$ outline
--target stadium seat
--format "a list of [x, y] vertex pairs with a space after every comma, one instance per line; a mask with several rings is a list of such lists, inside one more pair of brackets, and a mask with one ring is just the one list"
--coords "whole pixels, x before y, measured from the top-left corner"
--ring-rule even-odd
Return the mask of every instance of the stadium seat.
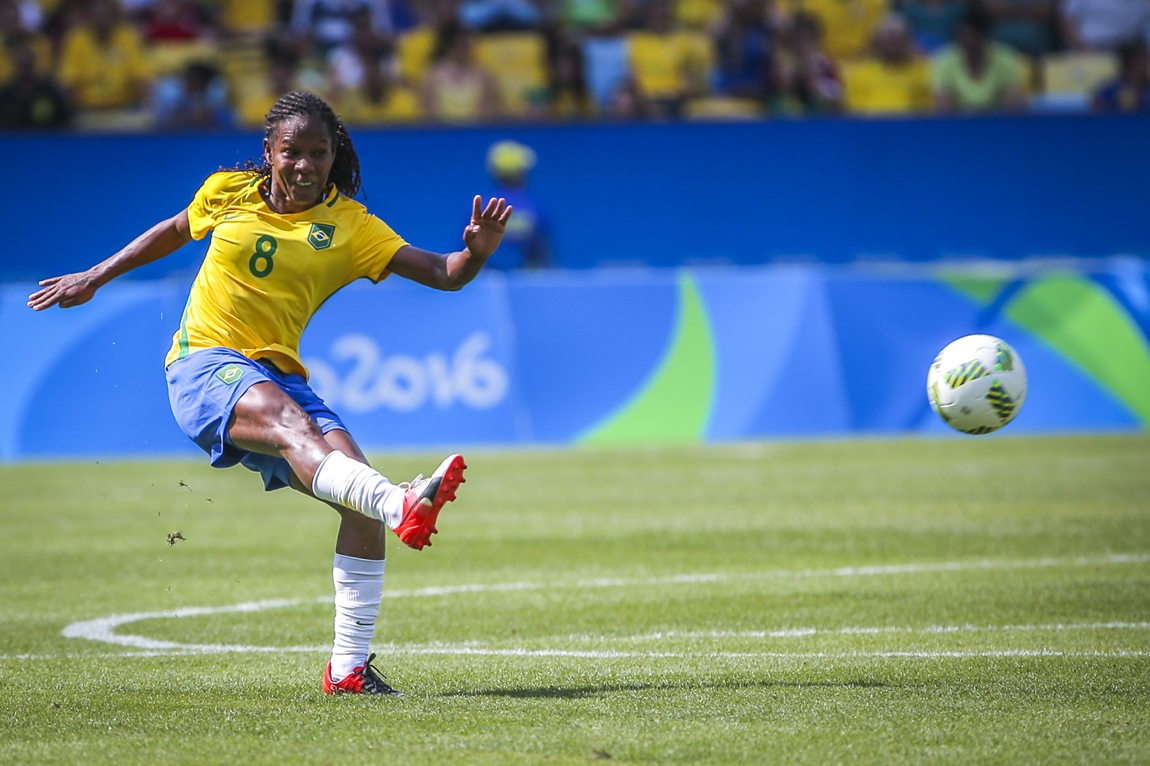
[[1039, 111], [1086, 111], [1090, 108], [1091, 95], [1101, 84], [1117, 75], [1117, 62], [1113, 54], [1105, 52], [1072, 52], [1047, 55], [1041, 60], [1043, 93], [1032, 100], [1032, 109]]
[[437, 41], [436, 28], [429, 26], [420, 26], [405, 33], [398, 39], [396, 55], [399, 77], [414, 85], [422, 83], [429, 69]]
[[723, 5], [722, 0], [679, 0], [675, 8], [676, 20], [683, 26], [688, 28], [705, 30], [713, 23], [722, 11]]
[[491, 73], [497, 81], [505, 110], [512, 115], [522, 115], [527, 111], [532, 95], [546, 89], [549, 81], [548, 74], [546, 42], [541, 34], [533, 32], [511, 32], [482, 35], [475, 40], [475, 56], [477, 63]]
[[238, 103], [251, 94], [263, 90], [267, 79], [267, 64], [262, 46], [257, 42], [234, 40], [223, 45], [220, 51], [218, 61], [224, 78], [227, 82], [233, 103]]
[[276, 22], [276, 0], [218, 0], [217, 5], [221, 6], [220, 17], [225, 28], [235, 34], [254, 36], [260, 36], [274, 27]]
[[206, 41], [162, 41], [145, 47], [145, 55], [149, 72], [152, 77], [162, 77], [175, 74], [184, 69], [188, 64], [193, 62], [216, 63], [219, 57], [219, 49], [214, 43]]

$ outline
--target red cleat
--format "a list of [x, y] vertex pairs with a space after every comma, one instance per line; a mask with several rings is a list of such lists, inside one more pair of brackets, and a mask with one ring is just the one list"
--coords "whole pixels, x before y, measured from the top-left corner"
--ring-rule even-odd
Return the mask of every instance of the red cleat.
[[463, 475], [466, 465], [461, 455], [455, 454], [446, 458], [428, 479], [419, 476], [406, 487], [403, 519], [394, 531], [405, 545], [418, 550], [431, 545], [430, 536], [438, 532], [435, 525], [439, 513], [444, 504], [454, 500], [459, 485], [465, 482]]
[[356, 668], [353, 672], [339, 682], [333, 682], [331, 676], [331, 666], [330, 661], [325, 670], [322, 682], [323, 692], [329, 694], [361, 694], [405, 697], [403, 693], [391, 687], [371, 664], [375, 656], [374, 652], [368, 658], [364, 665]]

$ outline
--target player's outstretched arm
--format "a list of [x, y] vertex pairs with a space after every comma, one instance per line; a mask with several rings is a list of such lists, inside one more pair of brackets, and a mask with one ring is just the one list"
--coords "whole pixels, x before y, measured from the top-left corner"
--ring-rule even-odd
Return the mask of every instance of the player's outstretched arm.
[[49, 278], [39, 282], [41, 289], [29, 296], [27, 305], [38, 312], [58, 304], [62, 309], [77, 306], [90, 301], [97, 289], [121, 274], [169, 255], [191, 240], [187, 211], [183, 210], [174, 216], [153, 226], [111, 257], [85, 271]]
[[441, 290], [459, 290], [477, 275], [488, 258], [499, 246], [508, 220], [514, 209], [502, 198], [491, 198], [484, 208], [481, 197], [477, 195], [474, 199], [471, 220], [463, 232], [464, 250], [446, 254], [437, 254], [410, 246], [405, 246], [395, 253], [388, 267], [391, 272], [421, 284]]

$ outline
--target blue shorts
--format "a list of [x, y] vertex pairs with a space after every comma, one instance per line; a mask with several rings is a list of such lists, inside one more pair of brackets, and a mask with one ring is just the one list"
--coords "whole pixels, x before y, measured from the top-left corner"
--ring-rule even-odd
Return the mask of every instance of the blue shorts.
[[239, 399], [255, 383], [270, 381], [287, 393], [318, 425], [324, 434], [334, 430], [347, 430], [342, 422], [311, 389], [302, 375], [285, 374], [269, 362], [252, 360], [231, 349], [213, 348], [197, 351], [167, 367], [166, 372], [171, 408], [180, 427], [197, 445], [210, 455], [212, 467], [224, 468], [239, 464], [261, 474], [267, 491], [290, 486], [291, 468], [284, 458], [240, 449], [231, 442], [228, 433], [228, 421]]

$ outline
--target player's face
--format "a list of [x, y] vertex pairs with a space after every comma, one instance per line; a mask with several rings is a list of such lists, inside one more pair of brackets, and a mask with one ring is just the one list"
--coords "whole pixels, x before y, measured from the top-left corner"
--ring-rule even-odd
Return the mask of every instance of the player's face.
[[297, 212], [313, 206], [321, 200], [334, 159], [333, 138], [322, 120], [314, 117], [300, 116], [281, 122], [271, 140], [265, 138], [264, 145], [266, 162], [271, 166], [271, 197], [285, 208], [284, 212]]

